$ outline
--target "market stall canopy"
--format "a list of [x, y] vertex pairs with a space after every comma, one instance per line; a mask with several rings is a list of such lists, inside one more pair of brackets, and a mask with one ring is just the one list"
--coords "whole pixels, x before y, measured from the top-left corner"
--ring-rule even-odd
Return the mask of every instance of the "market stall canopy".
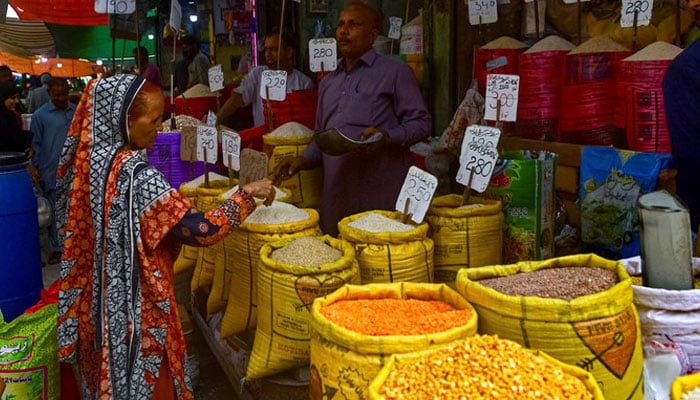
[[55, 57], [56, 49], [53, 37], [43, 22], [37, 21], [19, 21], [16, 19], [7, 18], [5, 23], [0, 24], [0, 51], [20, 57], [32, 57], [36, 56]]
[[0, 64], [8, 65], [12, 70], [18, 73], [26, 73], [32, 75], [40, 75], [41, 73], [48, 72], [53, 76], [60, 77], [72, 77], [87, 76], [95, 73], [96, 64], [87, 60], [55, 58], [50, 58], [43, 60], [16, 56], [12, 54], [0, 51]]
[[[114, 42], [114, 48], [109, 26], [75, 26], [47, 23], [46, 26], [53, 37], [58, 54], [62, 57], [71, 58], [84, 58], [92, 60], [102, 59], [107, 60], [113, 57], [118, 60], [124, 57], [131, 58], [133, 48], [137, 47], [137, 42], [132, 40], [122, 39], [116, 39]], [[155, 54], [155, 40], [150, 40], [146, 39], [141, 41], [141, 45], [147, 48], [150, 54]]]
[[67, 25], [91, 26], [104, 25], [108, 25], [108, 15], [94, 12], [95, 0], [9, 0], [10, 5], [14, 8], [20, 20], [32, 20]]

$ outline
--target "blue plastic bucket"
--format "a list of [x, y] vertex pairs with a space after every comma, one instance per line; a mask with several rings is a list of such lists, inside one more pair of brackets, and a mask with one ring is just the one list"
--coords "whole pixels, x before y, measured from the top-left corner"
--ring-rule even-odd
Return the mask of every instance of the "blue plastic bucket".
[[37, 201], [33, 191], [30, 177], [26, 169], [28, 163], [23, 153], [0, 153], [0, 310], [5, 321], [9, 322], [23, 313], [25, 309], [35, 304], [40, 298], [40, 291], [43, 286], [37, 206]]

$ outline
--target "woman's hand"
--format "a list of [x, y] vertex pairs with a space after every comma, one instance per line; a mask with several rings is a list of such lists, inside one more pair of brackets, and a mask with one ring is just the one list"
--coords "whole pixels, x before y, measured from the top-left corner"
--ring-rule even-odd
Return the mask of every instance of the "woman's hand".
[[241, 189], [255, 197], [261, 198], [265, 199], [264, 200], [263, 204], [267, 206], [271, 205], [276, 195], [276, 191], [271, 180], [267, 179], [263, 179], [251, 182], [241, 187]]

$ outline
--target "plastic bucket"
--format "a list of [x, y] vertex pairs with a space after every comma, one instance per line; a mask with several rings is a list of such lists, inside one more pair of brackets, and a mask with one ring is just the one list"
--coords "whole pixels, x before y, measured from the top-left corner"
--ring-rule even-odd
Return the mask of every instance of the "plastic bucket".
[[30, 177], [26, 169], [28, 163], [23, 153], [0, 153], [0, 310], [5, 321], [9, 322], [23, 313], [25, 309], [35, 304], [40, 298], [40, 291], [43, 286], [37, 206], [37, 201], [32, 188]]

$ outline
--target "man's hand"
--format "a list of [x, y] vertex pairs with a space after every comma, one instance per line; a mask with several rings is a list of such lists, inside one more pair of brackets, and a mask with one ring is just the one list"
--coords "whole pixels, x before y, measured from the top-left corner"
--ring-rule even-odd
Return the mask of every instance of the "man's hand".
[[308, 161], [302, 156], [295, 156], [297, 157], [290, 156], [280, 161], [275, 167], [273, 171], [274, 180], [279, 181], [287, 179], [291, 177], [297, 173], [305, 167]]
[[37, 184], [41, 182], [42, 178], [37, 168], [32, 165], [27, 165], [27, 170], [30, 176], [30, 178], [33, 184]]
[[255, 197], [261, 198], [265, 199], [264, 200], [263, 204], [267, 206], [271, 205], [274, 200], [276, 192], [271, 180], [267, 179], [261, 179], [263, 180], [254, 181], [247, 184], [241, 187], [241, 189]]
[[362, 133], [360, 139], [362, 141], [366, 140], [371, 137], [378, 133], [382, 135], [381, 139], [368, 145], [364, 147], [362, 151], [367, 152], [377, 152], [381, 150], [389, 141], [389, 135], [386, 133], [379, 130], [375, 127], [367, 127]]

